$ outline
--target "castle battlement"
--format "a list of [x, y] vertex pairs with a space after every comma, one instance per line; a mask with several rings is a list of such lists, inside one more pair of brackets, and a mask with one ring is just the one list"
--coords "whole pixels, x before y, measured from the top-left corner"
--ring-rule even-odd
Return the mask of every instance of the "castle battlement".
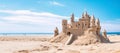
[[62, 32], [67, 34], [70, 33], [74, 35], [79, 35], [79, 37], [82, 33], [83, 35], [83, 32], [89, 28], [91, 28], [95, 29], [96, 33], [98, 33], [99, 32], [101, 28], [100, 24], [99, 19], [95, 19], [95, 17], [94, 16], [90, 16], [86, 13], [88, 12], [84, 13], [83, 12], [82, 19], [81, 17], [78, 21], [74, 21], [74, 17], [75, 18], [73, 13], [71, 16], [71, 20], [69, 24], [68, 24], [67, 20], [62, 20]]

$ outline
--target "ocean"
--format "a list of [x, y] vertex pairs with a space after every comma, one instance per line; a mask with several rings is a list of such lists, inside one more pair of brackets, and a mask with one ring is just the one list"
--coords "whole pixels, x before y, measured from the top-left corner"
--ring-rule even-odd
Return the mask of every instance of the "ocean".
[[49, 36], [53, 35], [53, 33], [0, 33], [0, 36]]
[[[53, 33], [0, 33], [0, 36], [53, 36]], [[120, 32], [107, 32], [108, 37], [109, 36], [120, 35]]]
[[107, 32], [107, 35], [112, 35], [112, 36], [116, 35], [120, 35], [120, 32]]

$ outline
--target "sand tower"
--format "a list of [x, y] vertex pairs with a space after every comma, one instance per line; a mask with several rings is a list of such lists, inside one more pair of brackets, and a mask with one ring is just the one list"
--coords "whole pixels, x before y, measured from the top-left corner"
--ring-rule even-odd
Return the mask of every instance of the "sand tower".
[[109, 42], [109, 38], [108, 40], [106, 33], [106, 30], [103, 31], [101, 35], [100, 32], [101, 28], [99, 19], [95, 19], [95, 17], [93, 16], [88, 15], [88, 13], [86, 12], [84, 13], [83, 13], [81, 18], [77, 21], [74, 20], [75, 16], [74, 18], [74, 14], [71, 15], [71, 19], [70, 23], [66, 22], [68, 21], [64, 19], [63, 21], [62, 19], [62, 32], [59, 33], [58, 31], [59, 31], [57, 27], [55, 28], [54, 33], [54, 37], [50, 39], [50, 42], [58, 43], [56, 42], [62, 43], [66, 45], [85, 45], [97, 43], [102, 43]]

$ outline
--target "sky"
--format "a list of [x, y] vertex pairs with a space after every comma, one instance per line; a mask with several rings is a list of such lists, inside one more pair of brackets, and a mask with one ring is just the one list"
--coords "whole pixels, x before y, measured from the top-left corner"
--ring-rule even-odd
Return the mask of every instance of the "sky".
[[53, 33], [56, 26], [61, 32], [61, 23], [62, 19], [65, 19], [70, 20], [70, 17], [73, 12], [75, 15], [75, 19], [77, 19], [81, 18], [82, 14], [82, 13], [87, 11], [88, 14], [92, 16], [93, 15], [96, 17], [94, 18], [99, 18], [99, 19], [101, 23], [102, 30], [101, 31], [104, 29], [108, 31], [109, 32], [120, 32], [120, 3], [119, 5], [120, 0], [0, 0], [0, 33]]

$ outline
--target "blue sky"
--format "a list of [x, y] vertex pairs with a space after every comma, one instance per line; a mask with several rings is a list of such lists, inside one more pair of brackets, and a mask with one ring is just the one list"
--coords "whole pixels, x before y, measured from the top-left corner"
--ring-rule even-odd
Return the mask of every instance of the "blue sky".
[[70, 20], [70, 16], [73, 12], [75, 15], [76, 19], [81, 18], [82, 13], [86, 11], [87, 11], [89, 15], [94, 15], [95, 17], [100, 19], [101, 23], [102, 29], [106, 29], [109, 32], [119, 32], [120, 30], [120, 9], [119, 0], [88, 0], [0, 0], [0, 33], [20, 33], [43, 32], [48, 32], [52, 33], [55, 27], [58, 27], [61, 31], [61, 20], [64, 19]]

